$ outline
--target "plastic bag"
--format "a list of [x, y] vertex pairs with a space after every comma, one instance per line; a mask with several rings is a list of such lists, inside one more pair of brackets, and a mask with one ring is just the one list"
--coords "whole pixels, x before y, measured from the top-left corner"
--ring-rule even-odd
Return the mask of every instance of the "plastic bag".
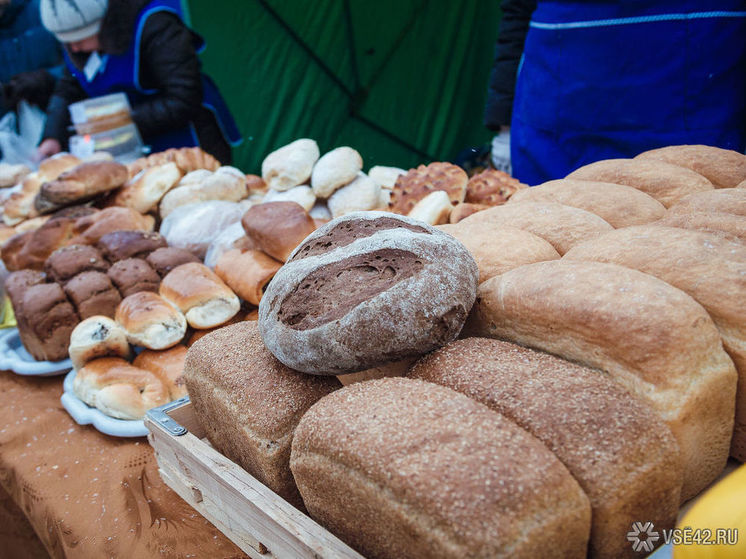
[[234, 242], [247, 236], [240, 221], [238, 221], [225, 229], [218, 235], [208, 247], [205, 257], [205, 265], [213, 269], [224, 252], [233, 249]]
[[39, 107], [30, 105], [25, 101], [21, 101], [18, 106], [18, 113], [8, 112], [0, 121], [0, 162], [11, 164], [24, 164], [33, 169], [38, 168], [38, 162], [36, 158], [36, 149], [42, 135], [46, 119], [46, 115]]
[[224, 201], [209, 201], [195, 203], [181, 206], [170, 213], [161, 223], [160, 232], [171, 246], [188, 250], [203, 260], [210, 244], [229, 226], [239, 221], [245, 212], [245, 206], [239, 203]]
[[510, 130], [504, 130], [493, 138], [491, 146], [491, 160], [495, 169], [511, 174], [512, 172], [512, 167], [510, 145]]

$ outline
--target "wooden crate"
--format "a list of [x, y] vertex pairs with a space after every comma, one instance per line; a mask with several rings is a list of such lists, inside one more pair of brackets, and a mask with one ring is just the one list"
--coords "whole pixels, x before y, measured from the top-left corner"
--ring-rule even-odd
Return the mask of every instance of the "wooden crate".
[[276, 558], [280, 559], [325, 558], [363, 559], [361, 555], [304, 514], [296, 509], [210, 445], [194, 414], [191, 402], [187, 397], [148, 412], [144, 422], [149, 431], [148, 439], [155, 450], [161, 477], [171, 488], [252, 558], [259, 559]]

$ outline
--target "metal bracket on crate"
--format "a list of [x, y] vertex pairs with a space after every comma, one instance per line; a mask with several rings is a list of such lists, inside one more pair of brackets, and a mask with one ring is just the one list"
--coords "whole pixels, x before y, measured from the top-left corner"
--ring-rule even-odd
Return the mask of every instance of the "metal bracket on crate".
[[189, 396], [184, 397], [159, 407], [148, 410], [146, 414], [150, 420], [164, 428], [170, 435], [179, 436], [186, 434], [188, 430], [166, 414], [168, 412], [185, 404], [190, 402]]

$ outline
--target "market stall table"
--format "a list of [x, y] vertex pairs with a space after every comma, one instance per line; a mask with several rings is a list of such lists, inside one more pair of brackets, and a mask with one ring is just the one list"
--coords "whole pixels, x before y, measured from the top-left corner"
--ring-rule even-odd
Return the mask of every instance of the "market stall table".
[[0, 557], [26, 558], [44, 556], [42, 546], [34, 540], [30, 525], [51, 557], [99, 558], [108, 557], [146, 558], [159, 557], [197, 558], [202, 557], [233, 559], [246, 557], [240, 550], [161, 481], [153, 451], [146, 439], [117, 439], [101, 434], [89, 426], [78, 426], [60, 405], [62, 378], [19, 377], [10, 372], [0, 372]]

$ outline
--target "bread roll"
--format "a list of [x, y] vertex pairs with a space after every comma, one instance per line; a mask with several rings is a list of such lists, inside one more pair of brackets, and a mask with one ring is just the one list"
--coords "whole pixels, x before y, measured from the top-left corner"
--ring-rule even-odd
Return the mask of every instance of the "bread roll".
[[639, 159], [612, 159], [600, 161], [586, 165], [569, 174], [566, 178], [578, 180], [597, 181], [626, 185], [637, 189], [653, 197], [666, 207], [669, 207], [679, 199], [691, 193], [712, 190], [713, 186], [711, 182], [701, 175], [689, 169], [663, 161]]
[[600, 216], [614, 228], [618, 228], [648, 223], [661, 218], [665, 212], [665, 206], [647, 194], [630, 186], [602, 182], [567, 179], [560, 179], [519, 191], [512, 196], [508, 203], [531, 201], [538, 202], [554, 202], [582, 209]]
[[145, 291], [130, 295], [123, 300], [117, 309], [115, 319], [126, 331], [129, 342], [134, 345], [156, 350], [165, 349], [175, 345], [183, 339], [186, 333], [186, 320], [182, 313], [171, 305], [165, 299], [154, 293]]
[[127, 340], [126, 332], [112, 319], [105, 316], [92, 316], [81, 321], [73, 330], [70, 338], [69, 353], [74, 369], [79, 370], [87, 363], [101, 357], [119, 357], [126, 360], [130, 360], [132, 356], [131, 349]]
[[169, 400], [175, 400], [183, 397], [187, 395], [187, 390], [183, 374], [184, 370], [184, 363], [188, 349], [182, 345], [177, 345], [169, 349], [158, 351], [148, 350], [144, 350], [133, 360], [133, 365], [151, 372], [164, 382], [168, 389], [169, 395]]
[[658, 160], [688, 168], [709, 179], [716, 188], [723, 188], [734, 187], [746, 178], [746, 155], [738, 152], [705, 145], [681, 145], [677, 146], [670, 146], [652, 150], [640, 154], [634, 159], [643, 160]]
[[107, 274], [110, 279], [120, 292], [122, 297], [127, 297], [131, 295], [142, 291], [157, 292], [160, 284], [161, 279], [158, 275], [146, 261], [140, 258], [127, 258], [129, 259], [121, 260], [112, 265]]
[[116, 231], [102, 236], [98, 241], [97, 246], [102, 253], [109, 261], [113, 263], [130, 258], [145, 258], [156, 249], [168, 246], [166, 240], [163, 236], [156, 232], [137, 230], [133, 231]]
[[319, 158], [320, 153], [317, 143], [311, 139], [299, 139], [272, 152], [262, 161], [262, 177], [269, 188], [278, 191], [284, 191], [305, 183], [310, 179], [314, 165]]
[[407, 215], [415, 205], [433, 191], [446, 191], [453, 205], [464, 202], [468, 180], [468, 176], [464, 170], [456, 165], [445, 162], [433, 162], [426, 166], [421, 165], [414, 169], [410, 169], [406, 174], [398, 177], [391, 196], [389, 211], [400, 214]]
[[254, 250], [243, 252], [236, 249], [225, 252], [219, 259], [215, 268], [215, 273], [242, 299], [254, 305], [259, 305], [265, 289], [267, 285], [280, 268], [282, 264], [260, 251]]
[[453, 207], [447, 193], [443, 191], [433, 191], [418, 202], [414, 206], [407, 215], [412, 219], [425, 222], [431, 225], [435, 225], [448, 223], [449, 217]]
[[381, 188], [371, 179], [361, 172], [357, 177], [350, 183], [336, 190], [328, 199], [327, 205], [333, 217], [339, 217], [355, 211], [360, 211], [373, 210], [379, 206]]
[[120, 358], [104, 357], [90, 362], [77, 371], [73, 383], [73, 392], [85, 403], [114, 418], [133, 420], [143, 419], [147, 410], [163, 405], [169, 401], [168, 391], [164, 383], [154, 374], [134, 366]]
[[183, 374], [198, 421], [205, 427], [210, 443], [220, 452], [237, 463], [273, 491], [298, 508], [302, 503], [289, 468], [290, 448], [294, 430], [302, 416], [312, 404], [339, 387], [336, 379], [310, 376], [291, 370], [275, 359], [263, 344], [255, 322], [242, 322], [212, 332], [195, 343], [188, 351]]
[[80, 320], [75, 310], [69, 301], [60, 285], [56, 283], [40, 283], [29, 287], [25, 290], [21, 306], [22, 312], [25, 316], [25, 321], [29, 326], [33, 334], [41, 342], [37, 353], [32, 353], [32, 349], [37, 351], [36, 344], [26, 348], [36, 360], [47, 361], [59, 361], [67, 358], [71, 332]]
[[12, 193], [3, 206], [3, 220], [6, 225], [13, 226], [18, 224], [26, 219], [38, 216], [39, 214], [34, 205], [34, 202], [43, 182], [38, 173], [32, 173], [24, 179], [19, 190]]
[[473, 214], [489, 208], [490, 206], [480, 204], [466, 203], [461, 203], [452, 208], [449, 218], [449, 223], [454, 224], [458, 223]]
[[318, 198], [324, 199], [329, 197], [339, 188], [353, 181], [362, 169], [363, 161], [359, 153], [354, 148], [343, 146], [332, 150], [323, 155], [314, 165], [311, 177], [311, 184], [314, 195]]
[[379, 166], [375, 166], [370, 168], [367, 174], [373, 180], [383, 189], [390, 190], [394, 188], [396, 181], [399, 176], [407, 173], [407, 171], [397, 167]]
[[35, 207], [41, 213], [47, 213], [55, 209], [90, 199], [99, 194], [113, 190], [122, 186], [128, 179], [127, 168], [122, 164], [111, 161], [98, 161], [87, 163], [83, 163], [61, 174], [57, 179], [43, 184], [35, 201]]
[[407, 376], [442, 385], [465, 394], [513, 421], [544, 443], [565, 465], [588, 497], [592, 508], [589, 557], [614, 559], [640, 556], [632, 548], [626, 536], [632, 524], [642, 517], [653, 523], [657, 530], [673, 528], [677, 517], [682, 477], [678, 446], [670, 430], [655, 412], [601, 372], [585, 368], [556, 357], [502, 341], [482, 338], [469, 338], [453, 342], [421, 359]]
[[303, 185], [291, 188], [286, 191], [282, 191], [270, 190], [263, 199], [263, 203], [284, 201], [297, 203], [303, 207], [306, 211], [310, 211], [316, 203], [316, 198], [309, 186]]
[[30, 219], [23, 221], [13, 228], [10, 228], [3, 223], [2, 226], [4, 231], [7, 230], [17, 233], [21, 233], [33, 231], [37, 230], [53, 216], [50, 215], [46, 215], [44, 216], [40, 216]]
[[574, 245], [612, 230], [612, 226], [601, 217], [581, 209], [550, 202], [522, 202], [497, 206], [470, 216], [459, 223], [465, 226], [480, 223], [489, 223], [493, 225], [514, 227], [528, 231], [546, 240], [562, 255]]
[[23, 345], [32, 356], [40, 356], [44, 354], [44, 350], [41, 341], [34, 331], [23, 308], [23, 301], [25, 293], [31, 286], [43, 284], [46, 278], [44, 273], [37, 271], [25, 270], [11, 272], [7, 277], [4, 284], [5, 289], [11, 302], [17, 324], [19, 336]]
[[195, 255], [188, 251], [180, 248], [172, 247], [163, 247], [155, 250], [146, 257], [146, 261], [158, 274], [162, 278], [170, 272], [174, 268], [182, 264], [190, 262], [199, 262], [199, 260]]
[[469, 251], [478, 265], [479, 271], [479, 283], [525, 264], [543, 261], [559, 259], [560, 255], [547, 241], [527, 231], [511, 227], [505, 227], [487, 223], [478, 223], [470, 226], [448, 225], [443, 225], [438, 228], [459, 240]]
[[589, 534], [590, 510], [588, 499], [564, 466], [542, 443], [501, 415], [467, 397], [440, 386], [411, 379], [389, 378], [350, 385], [320, 400], [301, 418], [292, 444], [291, 469], [310, 515], [365, 556], [379, 558], [527, 557], [585, 557]]
[[[241, 311], [227, 322], [214, 328], [197, 330], [192, 330], [191, 335], [189, 335], [185, 345], [190, 348], [194, 343], [203, 337], [217, 330], [225, 327], [229, 325], [236, 324], [245, 320], [246, 320], [246, 315], [242, 312]], [[252, 319], [256, 321], [256, 318]]]
[[198, 329], [215, 327], [229, 321], [240, 309], [240, 301], [233, 291], [211, 270], [202, 264], [196, 263], [188, 263], [177, 267], [164, 277], [159, 290], [160, 295], [183, 313], [190, 326]]
[[681, 199], [669, 209], [668, 213], [673, 214], [712, 213], [726, 213], [746, 217], [746, 189], [741, 189], [728, 188], [692, 194]]
[[728, 213], [699, 212], [690, 214], [685, 214], [671, 213], [667, 212], [661, 220], [655, 222], [655, 225], [667, 226], [706, 232], [720, 236], [736, 242], [746, 243], [746, 220], [741, 216]]
[[247, 197], [248, 193], [245, 174], [230, 167], [222, 167], [201, 182], [175, 188], [166, 193], [160, 201], [159, 210], [163, 219], [176, 209], [189, 204], [214, 200], [220, 200], [232, 202], [237, 202]]
[[317, 201], [308, 213], [315, 221], [320, 220], [324, 222], [328, 222], [333, 218], [331, 214], [325, 201]]
[[48, 258], [45, 263], [45, 270], [47, 274], [52, 280], [63, 284], [79, 273], [90, 271], [106, 272], [110, 266], [97, 249], [93, 247], [85, 245], [71, 245], [55, 250]]
[[199, 184], [206, 179], [211, 176], [212, 176], [213, 172], [209, 170], [203, 169], [200, 169], [190, 172], [183, 176], [177, 184], [178, 187], [185, 186], [192, 184]]
[[162, 197], [178, 183], [182, 176], [182, 172], [175, 163], [170, 163], [145, 169], [139, 173], [118, 191], [114, 199], [114, 204], [131, 208], [141, 213], [147, 213], [156, 208]]
[[294, 202], [271, 202], [254, 206], [245, 213], [241, 220], [242, 225], [247, 235], [258, 249], [263, 251], [273, 258], [282, 262], [286, 261], [294, 249], [309, 235], [316, 229], [313, 219], [309, 215], [301, 206]]
[[267, 192], [268, 186], [260, 176], [255, 175], [251, 174], [247, 174], [245, 178], [249, 195], [263, 195]]
[[508, 201], [517, 192], [527, 188], [527, 185], [522, 183], [505, 172], [494, 169], [487, 169], [482, 172], [475, 175], [470, 178], [466, 189], [466, 195], [464, 201], [468, 203], [481, 204], [492, 206], [501, 205]]
[[39, 164], [38, 175], [42, 183], [57, 179], [60, 175], [82, 163], [82, 160], [66, 152], [61, 152], [44, 160]]
[[[391, 197], [391, 190], [380, 187], [379, 192], [379, 199], [378, 204], [375, 210], [383, 211], [387, 211], [390, 203]], [[332, 218], [329, 218], [324, 221], [328, 221]]]
[[43, 268], [48, 257], [57, 249], [72, 244], [75, 220], [70, 218], [53, 218], [46, 222], [38, 229], [32, 232], [24, 234], [22, 239], [10, 238], [3, 246], [2, 256], [6, 266], [9, 270], [13, 270], [26, 268], [39, 270]]
[[71, 240], [71, 244], [87, 244], [94, 245], [105, 235], [112, 232], [133, 230], [152, 231], [154, 226], [154, 218], [150, 216], [144, 216], [130, 208], [118, 207], [108, 207], [95, 214], [78, 218], [75, 223], [74, 231], [76, 236]]
[[114, 317], [116, 310], [122, 299], [120, 293], [114, 286], [110, 278], [104, 273], [97, 271], [85, 271], [74, 276], [64, 286], [64, 291], [74, 306], [81, 319], [85, 319], [94, 316]]
[[641, 271], [656, 277], [687, 293], [707, 310], [720, 332], [724, 348], [733, 360], [739, 375], [734, 434], [730, 453], [742, 462], [746, 460], [746, 246], [701, 232], [657, 226], [639, 226], [616, 231], [575, 247], [565, 255], [565, 259], [598, 261], [616, 264]]
[[477, 265], [464, 246], [451, 237], [421, 222], [383, 212], [361, 212], [336, 219], [309, 236], [297, 249], [268, 286], [259, 306], [261, 332], [267, 346], [278, 359], [293, 369], [315, 374], [341, 374], [358, 371], [407, 357], [420, 355], [454, 339], [458, 334], [473, 303], [478, 276]]
[[0, 188], [12, 187], [22, 181], [25, 177], [31, 173], [31, 169], [27, 166], [22, 164], [18, 164], [0, 163]]
[[707, 312], [687, 294], [652, 276], [612, 264], [560, 260], [526, 265], [491, 279], [481, 285], [469, 325], [470, 331], [476, 335], [500, 338], [553, 353], [566, 359], [603, 370], [630, 391], [650, 404], [668, 425], [678, 442], [684, 466], [682, 501], [688, 500], [717, 478], [726, 463], [732, 434], [737, 376], [732, 361], [723, 350], [718, 331]]

